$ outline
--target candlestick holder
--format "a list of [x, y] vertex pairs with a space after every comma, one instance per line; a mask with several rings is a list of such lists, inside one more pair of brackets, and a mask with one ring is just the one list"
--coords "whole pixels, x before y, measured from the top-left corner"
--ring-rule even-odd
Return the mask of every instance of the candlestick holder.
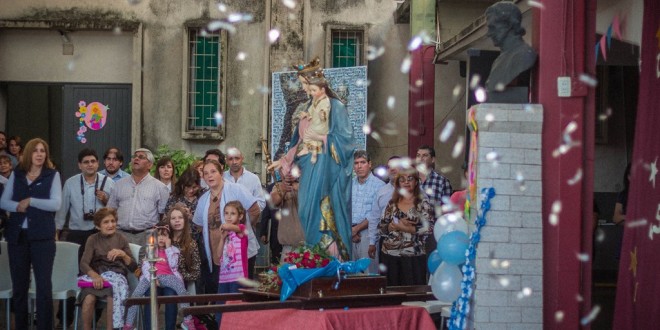
[[158, 313], [157, 290], [156, 280], [157, 282], [155, 263], [160, 260], [155, 254], [153, 241], [154, 240], [152, 235], [150, 239], [150, 244], [147, 245], [147, 258], [145, 259], [150, 265], [149, 271], [150, 275], [150, 312], [151, 330], [158, 330]]

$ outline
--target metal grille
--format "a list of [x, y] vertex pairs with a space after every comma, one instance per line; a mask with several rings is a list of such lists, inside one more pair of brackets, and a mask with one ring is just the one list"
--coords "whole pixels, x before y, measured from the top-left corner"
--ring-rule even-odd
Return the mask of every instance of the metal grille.
[[189, 67], [188, 108], [187, 129], [190, 131], [199, 131], [218, 130], [219, 123], [215, 113], [222, 113], [221, 104], [221, 78], [222, 74], [221, 69], [221, 37], [219, 33], [205, 32], [202, 35], [202, 29], [194, 28], [189, 28]]
[[364, 32], [359, 30], [332, 30], [332, 59], [333, 67], [350, 67], [362, 65], [362, 61], [364, 44], [363, 40], [364, 36]]

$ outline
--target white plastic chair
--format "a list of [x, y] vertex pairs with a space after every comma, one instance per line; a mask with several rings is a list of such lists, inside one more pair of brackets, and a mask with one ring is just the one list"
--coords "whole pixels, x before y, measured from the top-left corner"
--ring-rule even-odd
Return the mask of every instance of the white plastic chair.
[[7, 241], [0, 241], [0, 299], [5, 300], [6, 304], [6, 321], [7, 329], [9, 329], [11, 322], [11, 317], [10, 306], [12, 294], [12, 280], [11, 280], [9, 263]]
[[[77, 284], [77, 280], [79, 271], [78, 252], [80, 245], [69, 242], [57, 241], [55, 257], [52, 275], [52, 292], [53, 300], [65, 300], [70, 297], [77, 297], [79, 290]], [[28, 295], [33, 307], [36, 299], [36, 292], [35, 281], [32, 279], [30, 289]], [[67, 324], [67, 305], [65, 301], [63, 304], [63, 317], [62, 324]]]
[[[132, 253], [132, 257], [137, 264], [138, 268], [141, 268], [141, 260], [139, 260], [139, 254], [142, 246], [134, 243], [128, 243]], [[127, 277], [128, 282], [129, 286], [129, 291], [131, 294], [137, 286], [139, 282], [139, 278], [133, 273], [129, 273]], [[142, 308], [139, 308], [137, 315], [137, 318], [134, 324], [138, 329], [142, 328]]]
[[[138, 267], [140, 266], [139, 259], [139, 253], [142, 246], [132, 243], [128, 243], [131, 250], [131, 255], [134, 260], [138, 263]], [[137, 285], [139, 280], [133, 272], [129, 272], [127, 276], [127, 280], [129, 285], [129, 293], [133, 291]], [[105, 299], [97, 299], [96, 309], [100, 309], [105, 308], [106, 303]], [[79, 329], [78, 328], [79, 314], [79, 306], [77, 306], [75, 320], [75, 330]], [[93, 324], [93, 329], [96, 329], [97, 320], [96, 319], [96, 313], [94, 313]], [[138, 319], [135, 324], [139, 328], [141, 316], [138, 312]]]
[[[142, 246], [137, 244], [131, 243], [129, 243], [130, 249], [131, 249], [132, 257], [135, 261], [137, 264], [139, 269], [141, 266], [141, 262], [139, 259], [139, 253], [142, 247]], [[129, 273], [127, 277], [128, 282], [130, 291], [131, 292], [136, 288], [139, 281], [139, 280], [138, 276], [137, 278], [134, 273]]]

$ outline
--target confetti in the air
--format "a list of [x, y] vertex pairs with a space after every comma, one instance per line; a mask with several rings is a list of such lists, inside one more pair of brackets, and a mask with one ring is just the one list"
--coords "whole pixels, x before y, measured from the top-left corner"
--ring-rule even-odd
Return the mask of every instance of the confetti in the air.
[[375, 175], [379, 177], [380, 178], [386, 178], [388, 174], [387, 169], [383, 166], [378, 166], [374, 171]]
[[367, 60], [371, 61], [381, 56], [385, 53], [385, 48], [383, 47], [368, 46], [367, 51]]
[[406, 74], [409, 72], [412, 62], [411, 58], [410, 56], [406, 56], [402, 62], [401, 65], [400, 71], [405, 74]]
[[611, 107], [607, 107], [604, 113], [599, 114], [598, 118], [599, 120], [604, 121], [608, 119], [612, 114], [612, 109]]
[[296, 2], [293, 0], [284, 0], [282, 1], [285, 6], [290, 9], [295, 9], [296, 5]]
[[541, 9], [545, 9], [545, 7], [540, 1], [536, 1], [530, 0], [526, 3], [531, 7], [533, 7]]
[[396, 100], [394, 96], [388, 96], [387, 101], [387, 107], [390, 109], [394, 109]]
[[484, 88], [480, 87], [475, 91], [475, 98], [477, 102], [482, 103], [486, 101], [487, 97], [486, 91]]
[[493, 163], [493, 165], [497, 165], [499, 162], [501, 158], [499, 154], [495, 151], [491, 151], [486, 154], [486, 160], [489, 162]]
[[296, 165], [291, 171], [291, 175], [295, 178], [299, 178], [301, 174], [300, 170]]
[[568, 185], [574, 185], [579, 182], [581, 181], [583, 174], [582, 170], [583, 169], [579, 168], [573, 177], [567, 181]]
[[260, 286], [260, 282], [259, 282], [249, 279], [242, 277], [238, 279], [237, 282], [243, 286], [246, 287], [258, 288]]
[[455, 123], [453, 120], [449, 120], [442, 131], [439, 137], [440, 141], [444, 143], [445, 142], [447, 141], [453, 132], [455, 127]]
[[639, 219], [641, 220], [636, 220], [628, 222], [626, 225], [629, 228], [633, 228], [647, 225], [647, 220], [645, 219]]
[[464, 138], [463, 136], [459, 136], [456, 142], [452, 151], [452, 158], [457, 158], [463, 152], [464, 144]]
[[273, 29], [268, 32], [269, 43], [270, 41], [271, 45], [273, 43], [278, 39], [280, 35], [280, 31], [276, 29]]
[[222, 21], [216, 20], [211, 22], [207, 25], [207, 29], [210, 31], [214, 31], [222, 29], [225, 30], [231, 34], [234, 34], [236, 31], [236, 27], [233, 25], [229, 23]]
[[418, 35], [415, 35], [410, 41], [408, 45], [408, 51], [413, 51], [419, 48], [422, 44], [422, 37]]
[[386, 273], [387, 271], [387, 266], [385, 264], [381, 263], [379, 265], [379, 270], [381, 274]]
[[581, 325], [585, 326], [593, 321], [598, 315], [601, 309], [599, 305], [595, 305], [592, 309], [589, 314], [582, 318], [580, 322], [582, 324]]
[[517, 171], [515, 175], [515, 178], [521, 192], [526, 190], [526, 182], [523, 174], [521, 171]]
[[362, 126], [362, 130], [365, 135], [369, 135], [372, 132], [371, 127], [369, 124], [370, 123], [366, 123]]
[[553, 203], [551, 210], [551, 214], [549, 216], [549, 222], [552, 226], [556, 226], [558, 224], [559, 220], [559, 213], [560, 213], [562, 209], [562, 205], [561, 201], [558, 200]]
[[454, 99], [455, 99], [459, 97], [463, 90], [463, 87], [459, 84], [458, 84], [453, 88], [452, 95]]
[[480, 80], [480, 75], [476, 74], [474, 75], [473, 75], [470, 81], [470, 89], [473, 90], [477, 88], [479, 84]]
[[590, 258], [589, 254], [585, 253], [579, 253], [577, 254], [576, 255], [578, 260], [582, 262], [587, 262], [591, 259]]
[[587, 85], [591, 87], [595, 87], [599, 84], [598, 83], [597, 79], [587, 74], [583, 74], [585, 73], [579, 75], [579, 81], [580, 81]]
[[221, 112], [217, 111], [214, 115], [214, 118], [216, 122], [216, 126], [221, 126], [223, 123], [223, 116]]

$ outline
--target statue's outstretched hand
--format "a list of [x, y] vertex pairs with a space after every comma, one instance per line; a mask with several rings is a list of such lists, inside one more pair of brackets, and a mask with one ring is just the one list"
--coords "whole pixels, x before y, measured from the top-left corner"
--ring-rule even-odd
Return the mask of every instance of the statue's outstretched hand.
[[272, 162], [267, 168], [268, 171], [272, 171], [279, 170], [282, 166], [282, 165], [280, 160], [279, 160]]

